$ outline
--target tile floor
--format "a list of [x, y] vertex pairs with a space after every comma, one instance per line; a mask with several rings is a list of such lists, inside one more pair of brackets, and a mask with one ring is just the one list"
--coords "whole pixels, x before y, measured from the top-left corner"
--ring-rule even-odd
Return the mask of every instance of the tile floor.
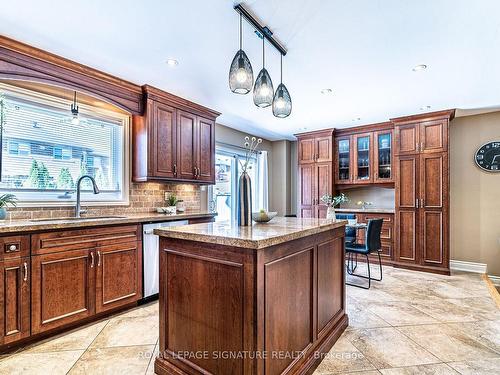
[[[448, 277], [384, 267], [384, 281], [373, 283], [370, 290], [347, 287], [347, 303], [350, 325], [317, 369], [313, 375], [348, 374], [356, 375], [471, 374], [500, 374], [500, 310], [495, 304], [484, 281], [476, 274], [458, 273]], [[20, 350], [10, 355], [0, 356], [0, 374], [153, 374], [153, 359], [158, 350], [158, 303], [151, 303]]]

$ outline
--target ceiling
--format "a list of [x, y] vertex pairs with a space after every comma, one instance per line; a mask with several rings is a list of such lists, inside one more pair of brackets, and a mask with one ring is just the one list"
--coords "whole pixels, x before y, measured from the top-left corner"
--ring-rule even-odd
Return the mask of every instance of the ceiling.
[[[419, 1], [381, 0], [249, 0], [243, 2], [274, 34], [289, 49], [284, 61], [284, 81], [291, 93], [293, 104], [292, 115], [285, 119], [274, 118], [270, 108], [261, 109], [254, 106], [251, 94], [245, 96], [233, 94], [228, 89], [228, 68], [238, 47], [238, 17], [233, 8], [233, 1], [219, 0], [168, 1], [154, 0], [109, 2], [93, 0], [53, 0], [49, 2], [33, 0], [0, 0], [0, 33], [4, 35], [139, 84], [147, 83], [222, 112], [218, 122], [224, 125], [259, 135], [271, 140], [291, 138], [294, 133], [330, 127], [340, 128], [385, 121], [392, 117], [451, 108], [460, 108], [466, 111], [494, 107], [500, 105], [500, 23], [497, 16], [500, 12], [500, 2], [495, 0], [423, 0]], [[262, 65], [261, 42], [245, 22], [243, 47], [252, 62], [255, 78]], [[269, 44], [266, 48], [266, 68], [270, 71], [275, 88], [279, 82], [279, 55]], [[168, 58], [176, 58], [180, 64], [173, 69], [165, 63]], [[411, 70], [418, 64], [428, 64], [427, 70], [416, 72]], [[325, 87], [334, 90], [332, 95], [320, 94]]]

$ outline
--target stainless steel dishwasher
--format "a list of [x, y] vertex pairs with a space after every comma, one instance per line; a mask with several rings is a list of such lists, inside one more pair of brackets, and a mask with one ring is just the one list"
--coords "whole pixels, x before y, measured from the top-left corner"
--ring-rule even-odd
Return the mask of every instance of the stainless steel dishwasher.
[[143, 227], [143, 300], [148, 301], [157, 298], [159, 291], [159, 237], [153, 233], [154, 229], [165, 227], [187, 225], [189, 220], [178, 220], [176, 221], [170, 221], [158, 223], [144, 224]]

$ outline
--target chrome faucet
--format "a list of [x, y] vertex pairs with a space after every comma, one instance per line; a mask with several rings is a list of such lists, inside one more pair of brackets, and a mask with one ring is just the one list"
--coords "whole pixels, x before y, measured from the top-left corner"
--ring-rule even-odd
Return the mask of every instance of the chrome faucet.
[[99, 194], [99, 191], [100, 192], [95, 180], [92, 176], [88, 175], [83, 175], [77, 180], [76, 187], [77, 194], [76, 201], [75, 213], [75, 217], [80, 218], [82, 213], [81, 206], [81, 181], [86, 178], [90, 179], [92, 183], [93, 187], [93, 190], [94, 194]]

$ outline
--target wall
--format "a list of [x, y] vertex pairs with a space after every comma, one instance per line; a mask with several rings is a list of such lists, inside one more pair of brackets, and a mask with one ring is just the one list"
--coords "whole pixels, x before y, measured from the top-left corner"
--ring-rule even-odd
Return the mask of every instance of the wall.
[[[195, 185], [180, 184], [140, 183], [132, 183], [130, 189], [130, 204], [127, 206], [98, 206], [88, 207], [87, 215], [114, 215], [137, 214], [156, 212], [156, 207], [165, 206], [164, 198], [165, 192], [174, 193], [179, 199], [183, 199], [186, 203], [186, 212], [195, 212], [200, 211], [201, 207], [200, 198], [200, 187]], [[67, 217], [74, 215], [74, 207], [64, 206], [66, 207], [22, 208], [9, 208], [9, 220]], [[88, 194], [82, 194], [82, 209], [87, 209], [85, 202], [85, 196]]]
[[[355, 204], [359, 201], [364, 201], [373, 203], [373, 205], [368, 208], [374, 208], [395, 209], [395, 190], [392, 188], [384, 188], [371, 186], [369, 187], [359, 187], [351, 189], [343, 190], [350, 200], [350, 202], [342, 205], [341, 204], [341, 208], [361, 208]], [[340, 190], [335, 193], [340, 195]]]
[[487, 263], [489, 275], [500, 276], [500, 173], [488, 173], [481, 170], [474, 163], [473, 156], [478, 147], [489, 141], [500, 141], [500, 112], [457, 118], [450, 123], [450, 203], [451, 259], [473, 262]]

